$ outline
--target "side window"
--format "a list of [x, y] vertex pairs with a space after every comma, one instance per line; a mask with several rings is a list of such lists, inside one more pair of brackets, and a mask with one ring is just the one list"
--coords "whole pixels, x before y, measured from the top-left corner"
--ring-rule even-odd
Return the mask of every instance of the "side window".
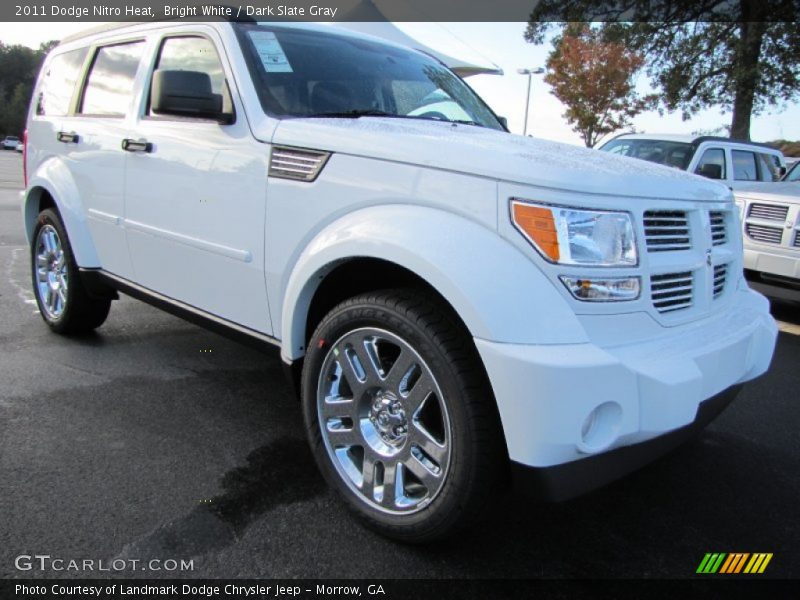
[[46, 70], [42, 76], [36, 110], [36, 114], [42, 116], [63, 116], [68, 114], [74, 90], [89, 48], [82, 48], [54, 56], [48, 64]]
[[232, 105], [229, 92], [226, 83], [224, 71], [213, 43], [202, 37], [172, 37], [165, 39], [160, 50], [156, 69], [163, 70], [178, 70], [202, 72], [208, 74], [211, 80], [212, 92], [222, 96], [223, 106], [223, 112], [232, 112]]
[[734, 179], [740, 181], [758, 181], [758, 172], [755, 153], [749, 151], [731, 150], [733, 166]]
[[128, 109], [133, 92], [134, 79], [144, 48], [144, 42], [135, 42], [102, 47], [98, 49], [88, 75], [79, 112], [87, 115], [124, 116]]
[[720, 179], [727, 179], [725, 155], [724, 150], [720, 148], [707, 148], [704, 152], [695, 170], [695, 174], [707, 175], [713, 168], [706, 167], [706, 165], [715, 165], [720, 167]]
[[773, 155], [760, 153], [758, 155], [760, 166], [760, 181], [772, 182], [777, 181], [781, 178], [779, 167], [781, 166], [777, 157]]

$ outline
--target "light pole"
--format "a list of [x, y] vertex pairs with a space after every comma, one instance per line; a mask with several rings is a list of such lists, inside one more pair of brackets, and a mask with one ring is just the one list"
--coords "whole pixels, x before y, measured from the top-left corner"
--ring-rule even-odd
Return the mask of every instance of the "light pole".
[[545, 72], [545, 68], [540, 67], [529, 69], [521, 68], [516, 71], [522, 75], [527, 75], [528, 79], [524, 124], [524, 131], [523, 135], [527, 135], [527, 130], [529, 109], [531, 89], [531, 80], [533, 74], [541, 74]]

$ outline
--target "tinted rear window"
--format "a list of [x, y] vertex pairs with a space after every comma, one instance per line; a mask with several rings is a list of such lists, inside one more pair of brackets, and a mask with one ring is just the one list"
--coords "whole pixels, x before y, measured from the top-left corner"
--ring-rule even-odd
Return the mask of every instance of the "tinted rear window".
[[83, 65], [89, 48], [82, 48], [54, 56], [48, 63], [45, 71], [42, 76], [37, 104], [36, 114], [44, 116], [63, 116], [69, 114], [71, 100]]

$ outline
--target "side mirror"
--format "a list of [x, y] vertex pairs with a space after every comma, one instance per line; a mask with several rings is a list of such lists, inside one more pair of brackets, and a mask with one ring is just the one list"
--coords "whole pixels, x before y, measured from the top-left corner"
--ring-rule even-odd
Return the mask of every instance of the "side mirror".
[[508, 121], [506, 117], [499, 116], [497, 118], [501, 125], [508, 131]]
[[782, 178], [787, 172], [787, 167], [783, 166], [779, 166], [778, 169], [779, 178]]
[[711, 179], [722, 180], [722, 166], [718, 164], [705, 163], [701, 165], [698, 169], [696, 169], [695, 173]]
[[209, 74], [195, 71], [155, 70], [153, 77], [150, 102], [152, 111], [157, 114], [170, 115], [210, 119], [223, 123], [232, 123], [232, 115], [223, 113], [223, 100], [221, 95], [213, 93]]

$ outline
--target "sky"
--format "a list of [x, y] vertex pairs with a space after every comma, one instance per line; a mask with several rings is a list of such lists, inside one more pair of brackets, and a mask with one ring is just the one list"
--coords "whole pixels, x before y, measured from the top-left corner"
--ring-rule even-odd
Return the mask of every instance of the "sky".
[[[503, 69], [505, 75], [480, 75], [467, 78], [470, 84], [498, 114], [507, 118], [512, 132], [522, 134], [527, 90], [527, 76], [519, 75], [517, 69], [543, 67], [550, 48], [549, 43], [537, 46], [524, 42], [525, 23], [401, 23], [397, 26], [406, 33], [435, 49], [460, 59], [485, 64], [494, 63]], [[528, 134], [546, 139], [579, 145], [583, 142], [562, 116], [565, 108], [550, 92], [541, 75], [533, 75], [528, 128]], [[701, 112], [688, 121], [683, 121], [679, 112], [661, 116], [655, 111], [644, 112], [633, 120], [636, 131], [651, 133], [689, 133], [712, 130], [730, 123], [730, 114], [724, 115], [716, 108]], [[1, 22], [0, 27], [0, 41], [6, 44], [22, 44], [36, 48], [43, 42], [64, 37], [98, 23], [15, 23]], [[779, 139], [800, 140], [800, 103], [791, 103], [753, 117], [750, 137], [757, 142]], [[646, 76], [642, 74], [637, 82], [637, 88], [644, 94], [650, 90]]]

